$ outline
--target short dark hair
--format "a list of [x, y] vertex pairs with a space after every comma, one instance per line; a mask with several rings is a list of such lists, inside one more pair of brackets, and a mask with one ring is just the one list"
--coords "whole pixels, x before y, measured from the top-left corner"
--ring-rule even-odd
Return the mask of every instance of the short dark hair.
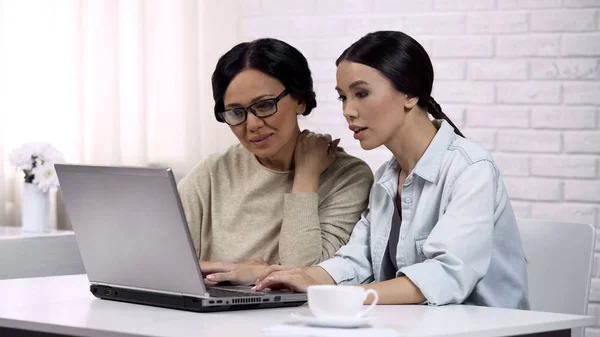
[[375, 69], [390, 80], [395, 89], [410, 96], [418, 97], [418, 105], [437, 119], [444, 119], [450, 123], [457, 134], [464, 137], [454, 124], [443, 112], [440, 106], [431, 96], [434, 77], [433, 67], [429, 56], [421, 44], [407, 34], [397, 31], [378, 31], [367, 34], [347, 48], [336, 61], [336, 65], [343, 61], [348, 61], [363, 64]]
[[212, 77], [212, 83], [213, 97], [215, 102], [214, 109], [215, 116], [218, 121], [223, 122], [218, 113], [224, 111], [223, 97], [231, 81], [242, 71], [252, 69], [262, 72], [280, 81], [292, 97], [304, 103], [306, 107], [303, 115], [308, 115], [316, 106], [316, 95], [313, 88], [313, 81], [307, 60], [300, 51], [285, 42], [271, 38], [263, 38], [248, 42], [240, 43], [223, 55], [218, 61]]

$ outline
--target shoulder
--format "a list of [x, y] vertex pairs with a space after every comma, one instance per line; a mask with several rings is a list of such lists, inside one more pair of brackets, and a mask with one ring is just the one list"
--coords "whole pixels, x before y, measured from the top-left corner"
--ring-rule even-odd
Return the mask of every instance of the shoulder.
[[349, 154], [339, 147], [335, 161], [331, 165], [326, 172], [333, 177], [352, 177], [354, 180], [358, 177], [368, 179], [372, 184], [373, 178], [373, 172], [366, 162], [359, 158]]
[[442, 172], [441, 173], [447, 177], [446, 181], [452, 185], [461, 175], [475, 175], [486, 174], [491, 178], [499, 176], [499, 171], [491, 153], [484, 148], [481, 144], [466, 138], [461, 137], [457, 135], [449, 144], [443, 160]]

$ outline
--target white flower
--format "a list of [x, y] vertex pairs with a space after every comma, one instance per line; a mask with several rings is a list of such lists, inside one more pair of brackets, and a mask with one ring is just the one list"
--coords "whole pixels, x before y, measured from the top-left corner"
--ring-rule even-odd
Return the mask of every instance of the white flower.
[[30, 170], [36, 158], [38, 162], [44, 163], [46, 162], [53, 163], [62, 163], [64, 160], [62, 153], [55, 149], [51, 144], [45, 143], [26, 143], [19, 148], [12, 151], [12, 152], [9, 156], [9, 161], [18, 168], [24, 170]]
[[26, 171], [31, 169], [33, 165], [32, 154], [33, 156], [34, 148], [29, 144], [25, 144], [18, 149], [13, 150], [9, 155], [9, 162], [13, 165], [17, 167], [18, 169]]
[[59, 185], [54, 170], [53, 164], [58, 163], [63, 163], [64, 159], [62, 153], [60, 152], [50, 144], [46, 143], [26, 143], [19, 148], [12, 151], [9, 155], [9, 162], [24, 173], [25, 182], [31, 182], [35, 184], [39, 184], [39, 188], [44, 191], [53, 190]]
[[33, 183], [38, 185], [38, 188], [44, 192], [52, 191], [56, 191], [59, 185], [59, 182], [53, 164], [47, 163], [43, 164], [39, 164], [31, 170], [34, 176]]

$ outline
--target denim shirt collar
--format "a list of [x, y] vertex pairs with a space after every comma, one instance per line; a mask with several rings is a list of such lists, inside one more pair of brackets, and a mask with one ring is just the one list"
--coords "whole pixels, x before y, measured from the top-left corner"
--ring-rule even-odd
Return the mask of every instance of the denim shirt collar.
[[[417, 163], [413, 171], [413, 173], [431, 183], [435, 183], [437, 181], [445, 152], [456, 136], [453, 128], [446, 120], [434, 120], [433, 124], [439, 129], [423, 155]], [[400, 169], [396, 160], [393, 156], [387, 163], [381, 178], [377, 182], [378, 184], [382, 184], [392, 178], [397, 178]]]

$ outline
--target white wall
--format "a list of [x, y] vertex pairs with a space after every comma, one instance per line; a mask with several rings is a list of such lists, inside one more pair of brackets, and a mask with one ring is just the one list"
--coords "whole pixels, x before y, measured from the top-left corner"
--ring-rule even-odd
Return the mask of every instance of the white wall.
[[[334, 61], [347, 46], [369, 31], [387, 29], [405, 31], [422, 43], [433, 59], [436, 78], [433, 95], [447, 113], [469, 138], [479, 141], [492, 151], [502, 171], [518, 216], [557, 219], [594, 224], [600, 228], [600, 174], [599, 170], [600, 142], [599, 112], [600, 102], [600, 0], [301, 0], [239, 0], [239, 36], [242, 41], [262, 37], [274, 37], [282, 39], [298, 48], [308, 59], [314, 73], [319, 107], [303, 122], [303, 126], [342, 138], [342, 145], [351, 153], [364, 158], [374, 169], [391, 156], [384, 148], [366, 152], [360, 149], [348, 130], [336, 98]], [[600, 313], [600, 256], [597, 256], [591, 295], [590, 314]], [[588, 336], [600, 336], [600, 328], [588, 329]]]

